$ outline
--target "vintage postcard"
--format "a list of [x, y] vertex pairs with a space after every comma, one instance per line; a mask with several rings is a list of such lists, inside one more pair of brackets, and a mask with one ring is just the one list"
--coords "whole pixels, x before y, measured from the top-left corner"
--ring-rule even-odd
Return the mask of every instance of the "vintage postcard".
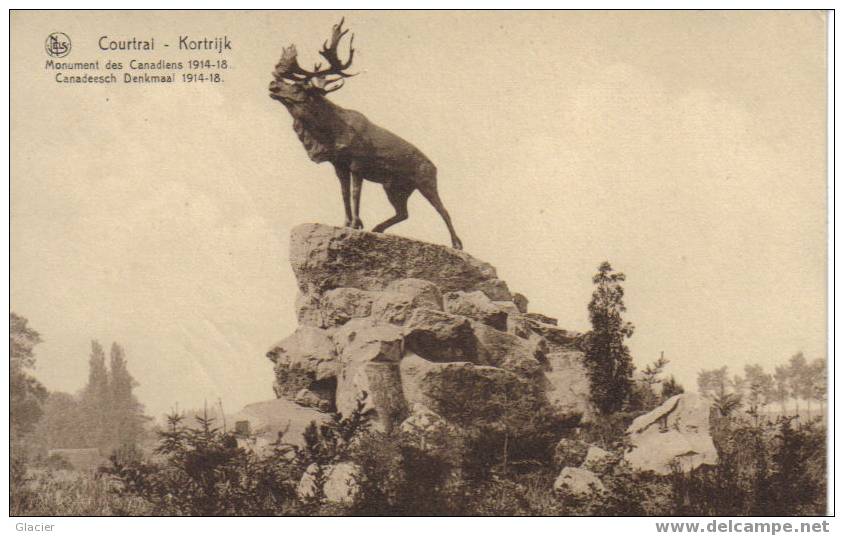
[[[42, 531], [49, 516], [723, 516], [823, 516], [831, 512], [827, 273], [828, 12], [809, 11], [12, 11], [10, 15], [10, 515], [20, 517], [20, 531]], [[823, 532], [825, 525], [810, 519], [801, 532]]]

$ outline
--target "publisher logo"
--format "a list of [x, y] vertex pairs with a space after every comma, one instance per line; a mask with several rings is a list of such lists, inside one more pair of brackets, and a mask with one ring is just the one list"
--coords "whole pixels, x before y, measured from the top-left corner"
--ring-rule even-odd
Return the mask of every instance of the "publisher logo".
[[45, 42], [45, 50], [49, 56], [59, 58], [69, 55], [71, 48], [71, 41], [68, 35], [62, 32], [54, 32], [49, 34]]

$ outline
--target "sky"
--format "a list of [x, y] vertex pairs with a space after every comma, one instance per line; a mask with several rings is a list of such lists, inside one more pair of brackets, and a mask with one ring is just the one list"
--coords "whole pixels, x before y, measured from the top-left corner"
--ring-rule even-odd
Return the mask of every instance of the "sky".
[[[626, 274], [626, 318], [637, 328], [628, 345], [640, 368], [665, 353], [671, 374], [692, 390], [698, 370], [728, 365], [735, 373], [751, 362], [771, 368], [801, 350], [811, 359], [826, 356], [826, 17], [820, 12], [348, 12], [219, 12], [213, 13], [15, 12], [11, 24], [11, 307], [42, 334], [35, 374], [49, 389], [75, 392], [85, 384], [91, 339], [124, 345], [138, 395], [151, 414], [222, 401], [227, 412], [272, 397], [272, 368], [265, 351], [295, 330], [295, 281], [287, 259], [290, 229], [305, 221], [340, 225], [344, 220], [339, 186], [330, 165], [309, 162], [284, 108], [266, 95], [271, 71], [285, 45], [296, 43], [303, 66], [313, 64], [332, 24], [342, 16], [355, 35], [355, 76], [331, 99], [414, 143], [439, 167], [439, 191], [468, 253], [495, 266], [512, 289], [530, 298], [530, 310], [558, 318], [562, 328], [587, 331], [591, 277], [604, 259]], [[93, 86], [58, 85], [45, 67], [44, 38], [55, 30], [72, 37], [71, 61], [227, 59], [223, 83]], [[421, 195], [411, 197], [409, 219], [388, 232], [448, 245], [446, 227]], [[362, 218], [368, 229], [393, 214], [380, 186], [369, 182], [363, 187]], [[225, 53], [176, 51], [179, 36], [228, 36], [234, 49]], [[156, 51], [100, 51], [96, 43], [105, 34], [111, 39], [156, 37]]]

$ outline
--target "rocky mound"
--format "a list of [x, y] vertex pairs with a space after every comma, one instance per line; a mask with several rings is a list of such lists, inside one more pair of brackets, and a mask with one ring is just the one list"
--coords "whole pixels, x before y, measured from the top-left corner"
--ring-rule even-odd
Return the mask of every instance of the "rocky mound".
[[391, 428], [420, 412], [432, 412], [450, 421], [455, 412], [480, 411], [493, 393], [505, 392], [534, 397], [538, 391], [563, 412], [589, 415], [589, 386], [578, 344], [580, 335], [557, 327], [557, 320], [527, 311], [527, 299], [511, 292], [492, 266], [451, 248], [400, 237], [307, 223], [292, 230], [290, 258], [300, 291], [295, 304], [299, 327], [266, 354], [274, 362], [276, 396], [319, 411], [349, 413], [363, 390], [368, 394], [366, 410], [385, 428]]

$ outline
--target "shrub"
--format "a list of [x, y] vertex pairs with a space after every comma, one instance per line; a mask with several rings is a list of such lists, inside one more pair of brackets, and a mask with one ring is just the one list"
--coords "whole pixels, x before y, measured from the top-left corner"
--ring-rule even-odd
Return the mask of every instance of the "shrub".
[[773, 422], [737, 416], [717, 420], [713, 437], [719, 456], [719, 464], [715, 466], [702, 466], [688, 475], [677, 473], [672, 478], [675, 500], [675, 513], [679, 515], [822, 515], [826, 513], [826, 472], [825, 429], [817, 421], [795, 425], [793, 418], [780, 418]]
[[[116, 492], [123, 496], [143, 498], [158, 514], [202, 516], [229, 515], [289, 515], [342, 513], [342, 509], [326, 504], [322, 490], [327, 472], [332, 465], [349, 459], [351, 444], [368, 428], [363, 414], [364, 398], [347, 419], [335, 414], [334, 420], [317, 426], [313, 421], [304, 433], [305, 446], [301, 448], [284, 442], [281, 436], [267, 455], [260, 456], [254, 450], [239, 446], [236, 438], [214, 426], [212, 418], [196, 416], [197, 427], [187, 427], [180, 415], [169, 415], [167, 429], [159, 432], [159, 444], [155, 451], [157, 460], [136, 456], [134, 451], [117, 452], [110, 457], [111, 465], [101, 472], [118, 483]], [[305, 472], [311, 466], [316, 492], [305, 498], [297, 497], [297, 488]]]

